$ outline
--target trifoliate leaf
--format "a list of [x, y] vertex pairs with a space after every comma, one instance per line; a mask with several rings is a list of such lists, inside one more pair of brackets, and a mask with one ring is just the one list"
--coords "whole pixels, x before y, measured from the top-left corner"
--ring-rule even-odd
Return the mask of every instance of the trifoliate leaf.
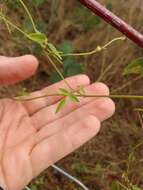
[[45, 34], [38, 32], [36, 33], [32, 33], [28, 34], [28, 37], [33, 41], [41, 45], [42, 46], [47, 44], [48, 40]]
[[128, 65], [127, 66], [124, 70], [123, 75], [136, 74], [143, 74], [143, 57], [139, 58], [133, 61]]
[[65, 106], [66, 102], [66, 98], [65, 98], [63, 99], [59, 102], [59, 103], [57, 107], [56, 112], [57, 113]]

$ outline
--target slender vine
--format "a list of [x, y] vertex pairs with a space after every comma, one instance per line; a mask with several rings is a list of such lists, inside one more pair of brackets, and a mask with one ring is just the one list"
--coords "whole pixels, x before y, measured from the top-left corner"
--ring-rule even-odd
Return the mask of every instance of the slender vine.
[[[33, 33], [27, 33], [22, 29], [15, 24], [3, 13], [2, 8], [0, 11], [0, 20], [2, 20], [6, 25], [9, 31], [11, 27], [21, 33], [24, 37], [41, 46], [44, 55], [46, 56], [50, 63], [59, 75], [60, 77], [65, 83], [68, 89], [59, 89], [59, 92], [58, 92], [54, 94], [46, 94], [42, 96], [39, 96], [31, 98], [30, 99], [28, 95], [26, 96], [13, 97], [14, 100], [19, 101], [29, 101], [52, 96], [59, 96], [61, 99], [57, 108], [56, 113], [58, 112], [65, 106], [67, 99], [69, 99], [74, 102], [80, 102], [79, 97], [86, 98], [107, 98], [105, 97], [116, 99], [130, 99], [128, 100], [134, 99], [139, 100], [143, 100], [143, 96], [141, 95], [122, 95], [114, 94], [106, 95], [102, 95], [86, 94], [86, 93], [83, 87], [80, 87], [80, 89], [76, 91], [74, 91], [61, 72], [57, 64], [62, 64], [63, 62], [63, 58], [69, 56], [90, 56], [94, 54], [98, 53], [104, 50], [108, 47], [112, 45], [114, 43], [118, 41], [125, 41], [126, 37], [122, 36], [121, 37], [117, 37], [113, 39], [104, 45], [100, 46], [99, 45], [93, 50], [88, 52], [78, 53], [65, 53], [58, 51], [56, 47], [51, 43], [49, 41], [48, 37], [43, 33], [39, 32], [37, 28], [33, 18], [31, 14], [23, 0], [19, 0], [20, 5], [21, 4], [25, 11], [31, 23], [33, 29]], [[131, 81], [123, 86], [119, 87], [120, 88], [114, 91], [118, 91], [130, 85]], [[119, 182], [119, 185], [125, 189], [128, 190], [124, 185]], [[137, 111], [143, 111], [143, 109], [138, 108]], [[140, 146], [140, 144], [134, 149], [134, 150]], [[59, 169], [55, 166], [56, 169], [60, 171], [60, 169]], [[138, 80], [138, 78], [134, 80], [134, 81]], [[28, 190], [30, 188], [26, 187], [27, 189]], [[129, 165], [128, 165], [128, 171], [129, 169]], [[77, 181], [73, 179], [72, 177], [73, 181]]]
[[[78, 53], [72, 53], [64, 54], [63, 52], [59, 52], [54, 45], [50, 43], [46, 35], [38, 31], [35, 24], [31, 14], [24, 2], [21, 0], [19, 0], [20, 3], [23, 7], [26, 12], [33, 27], [34, 33], [28, 33], [24, 32], [21, 28], [16, 25], [8, 18], [3, 13], [1, 9], [0, 14], [0, 19], [4, 21], [9, 27], [12, 27], [18, 31], [22, 34], [28, 39], [40, 45], [43, 50], [44, 55], [45, 55], [51, 64], [59, 75], [62, 80], [64, 80], [66, 86], [71, 90], [69, 91], [65, 89], [66, 93], [67, 94], [56, 93], [58, 94], [46, 94], [43, 96], [31, 98], [25, 97], [27, 98], [17, 97], [19, 98], [14, 98], [15, 100], [19, 100], [19, 99], [24, 101], [33, 100], [50, 96], [62, 96], [66, 102], [66, 98], [64, 97], [69, 97], [71, 100], [75, 102], [75, 101], [78, 102], [78, 97], [85, 97], [83, 98], [92, 97], [92, 98], [107, 97], [117, 99], [143, 99], [143, 96], [131, 95], [116, 95], [112, 94], [107, 96], [101, 95], [100, 96], [87, 94], [80, 93], [80, 91], [74, 93], [72, 88], [68, 83], [59, 69], [57, 65], [54, 61], [53, 58], [55, 58], [57, 63], [62, 63], [63, 57], [68, 56], [87, 56], [92, 55], [96, 53], [100, 52], [105, 49], [113, 43], [117, 41], [124, 41], [126, 38], [123, 36], [115, 38], [110, 41], [104, 45], [102, 46], [98, 46], [93, 50], [88, 52]], [[62, 105], [66, 105], [64, 101]], [[61, 101], [60, 104], [61, 106]]]

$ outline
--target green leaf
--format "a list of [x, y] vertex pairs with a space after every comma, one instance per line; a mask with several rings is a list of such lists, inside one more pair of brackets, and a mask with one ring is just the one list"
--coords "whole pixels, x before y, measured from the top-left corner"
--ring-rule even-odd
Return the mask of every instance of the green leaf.
[[39, 6], [46, 1], [44, 0], [30, 0], [30, 3], [32, 3], [32, 5]]
[[[23, 22], [23, 27], [25, 32], [28, 33], [32, 33], [33, 31], [33, 27], [31, 23], [31, 19], [30, 21], [29, 18], [26, 18]], [[38, 32], [44, 34], [42, 33], [46, 33], [46, 23], [43, 22], [39, 19], [38, 19], [35, 21]]]
[[123, 75], [136, 74], [143, 74], [143, 57], [141, 57], [137, 59], [132, 61], [129, 65], [126, 65], [128, 66], [124, 69], [123, 74]]
[[97, 16], [96, 16], [92, 13], [87, 10], [86, 8], [82, 7], [81, 8], [80, 6], [76, 8], [75, 11], [75, 15], [73, 12], [74, 17], [74, 21], [77, 26], [81, 26], [84, 30], [86, 32], [90, 31], [91, 30], [96, 27], [98, 27], [101, 22], [101, 19]]
[[[16, 1], [6, 1], [8, 2], [7, 5], [9, 9], [9, 10], [16, 11], [17, 11], [18, 8], [19, 10], [20, 3], [19, 5], [19, 0], [14, 0]], [[5, 2], [4, 0], [3, 2]]]
[[20, 92], [19, 91], [19, 96], [24, 97], [25, 96], [29, 96], [30, 94], [27, 90], [26, 88], [22, 88]]
[[33, 184], [30, 186], [31, 190], [37, 190], [39, 188], [34, 184]]
[[71, 57], [67, 58], [64, 62], [64, 76], [67, 77], [72, 76], [83, 73], [83, 66], [79, 63], [78, 63], [74, 57]]
[[120, 190], [120, 186], [117, 181], [113, 181], [111, 185], [111, 190]]
[[93, 15], [90, 17], [89, 18], [87, 21], [87, 22], [84, 23], [84, 28], [86, 32], [87, 32], [92, 29], [96, 26], [97, 26], [101, 23], [101, 19], [97, 16]]
[[52, 43], [48, 43], [48, 46], [50, 50], [51, 50], [54, 55], [57, 55], [55, 56], [61, 60], [62, 60], [62, 58], [59, 52], [56, 48]]
[[85, 173], [87, 174], [91, 172], [91, 170], [87, 168], [89, 167], [81, 163], [74, 163], [73, 165], [72, 163], [71, 169], [74, 171], [82, 174]]
[[66, 102], [66, 98], [65, 98], [63, 99], [59, 102], [59, 103], [57, 107], [56, 112], [57, 113], [65, 106]]
[[79, 89], [80, 94], [85, 94], [85, 90], [83, 86], [80, 86]]
[[106, 6], [107, 9], [111, 11], [113, 11], [113, 6], [111, 2], [108, 2]]
[[57, 71], [55, 71], [51, 74], [50, 78], [50, 82], [53, 84], [62, 80], [61, 77]]
[[62, 95], [68, 96], [69, 94], [69, 93], [66, 89], [60, 88], [59, 91], [60, 91]]
[[40, 20], [36, 20], [36, 22], [37, 30], [42, 33], [46, 33], [47, 31], [47, 26], [45, 22], [43, 22], [39, 19]]
[[32, 33], [28, 34], [28, 37], [33, 41], [41, 45], [42, 46], [47, 44], [48, 40], [45, 34], [38, 32], [36, 33]]
[[33, 30], [33, 25], [31, 24], [31, 20], [28, 19], [30, 18], [26, 18], [23, 23], [23, 27], [25, 32], [27, 33], [31, 33]]
[[73, 45], [71, 41], [65, 40], [64, 40], [62, 44], [59, 46], [59, 50], [65, 54], [69, 53], [73, 53]]
[[79, 103], [80, 102], [78, 98], [73, 94], [69, 94], [69, 96], [67, 96], [71, 99], [70, 100], [77, 103], [78, 102]]
[[136, 186], [134, 186], [133, 185], [132, 190], [140, 190], [142, 189]]

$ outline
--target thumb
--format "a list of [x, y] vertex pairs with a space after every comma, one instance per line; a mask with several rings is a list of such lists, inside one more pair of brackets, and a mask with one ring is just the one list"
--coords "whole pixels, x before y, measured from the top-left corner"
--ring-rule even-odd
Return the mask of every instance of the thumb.
[[38, 66], [38, 61], [34, 56], [30, 55], [24, 55], [26, 56], [16, 57], [6, 57], [0, 56], [0, 85], [3, 85], [14, 84], [18, 82], [28, 78], [34, 74], [35, 73]]

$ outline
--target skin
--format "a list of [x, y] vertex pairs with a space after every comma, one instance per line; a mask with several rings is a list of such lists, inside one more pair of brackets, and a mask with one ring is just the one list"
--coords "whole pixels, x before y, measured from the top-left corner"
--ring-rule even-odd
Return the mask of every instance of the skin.
[[[100, 98], [96, 99], [90, 98], [81, 98], [79, 104], [69, 102], [62, 111], [55, 115], [55, 111], [59, 101], [60, 101], [59, 97], [48, 97], [46, 98], [24, 102], [19, 102], [8, 99], [1, 99], [0, 102], [0, 186], [7, 190], [22, 190], [31, 180], [37, 176], [44, 170], [79, 147], [99, 133], [101, 123], [113, 115], [115, 108], [113, 101], [108, 98]], [[34, 74], [38, 66], [38, 62], [36, 58], [30, 55], [14, 58], [0, 57], [0, 85], [5, 85], [12, 84], [25, 79]], [[99, 83], [90, 84], [89, 78], [85, 75], [78, 75], [67, 79], [67, 81], [73, 89], [78, 89], [79, 86], [85, 86], [85, 91], [90, 94], [105, 95], [109, 95], [109, 89], [105, 84]], [[30, 97], [34, 97], [48, 93], [57, 93], [59, 88], [66, 88], [65, 83], [62, 81], [60, 82], [38, 91], [31, 93]]]

